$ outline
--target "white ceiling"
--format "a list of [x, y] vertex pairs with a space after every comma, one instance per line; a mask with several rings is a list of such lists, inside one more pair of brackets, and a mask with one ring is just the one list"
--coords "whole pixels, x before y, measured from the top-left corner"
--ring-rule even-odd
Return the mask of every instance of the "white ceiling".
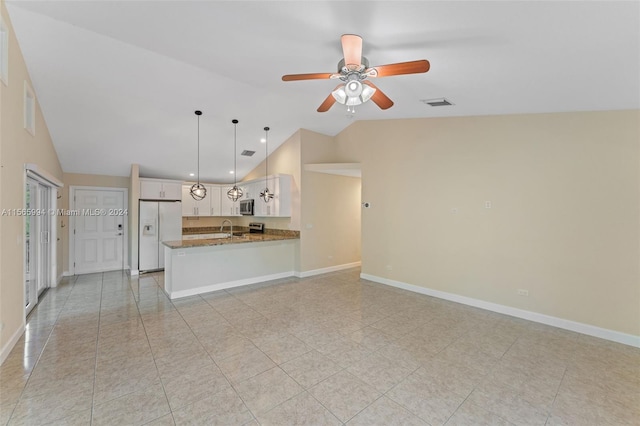
[[[252, 158], [237, 157], [238, 177], [244, 176], [264, 159], [263, 126], [270, 126], [269, 141], [270, 152], [301, 127], [333, 136], [356, 120], [595, 110], [640, 109], [640, 3], [636, 1], [459, 2], [243, 1], [7, 1], [7, 7], [49, 129], [65, 172], [129, 176], [131, 163], [138, 163], [143, 176], [189, 179], [188, 172], [196, 172], [196, 109], [201, 109], [201, 181], [232, 182], [233, 154], [233, 118], [238, 118], [238, 152], [247, 149], [258, 151]], [[356, 33], [364, 38], [363, 54], [375, 65], [428, 58], [432, 70], [424, 74], [379, 78], [375, 82], [396, 104], [384, 112], [370, 102], [356, 109], [355, 117], [348, 118], [345, 107], [337, 104], [326, 114], [315, 110], [333, 88], [336, 81], [281, 82], [282, 74], [335, 71], [341, 57], [340, 34]], [[420, 100], [447, 97], [456, 105], [437, 108], [424, 105]]]

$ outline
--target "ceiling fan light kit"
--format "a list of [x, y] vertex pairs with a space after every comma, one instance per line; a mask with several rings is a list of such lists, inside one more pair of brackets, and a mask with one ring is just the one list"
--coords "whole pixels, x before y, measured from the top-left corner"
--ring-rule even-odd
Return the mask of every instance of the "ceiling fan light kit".
[[368, 59], [362, 55], [362, 37], [352, 34], [344, 34], [341, 38], [343, 57], [338, 63], [338, 73], [319, 73], [284, 75], [282, 81], [294, 81], [318, 79], [338, 79], [344, 82], [336, 87], [316, 111], [321, 112], [326, 112], [337, 102], [347, 106], [347, 112], [355, 113], [354, 107], [371, 100], [379, 107], [384, 110], [393, 106], [393, 101], [372, 83], [365, 79], [407, 74], [426, 73], [430, 67], [428, 60], [421, 60], [370, 67]]
[[200, 183], [199, 178], [199, 174], [200, 158], [199, 153], [200, 145], [199, 138], [200, 134], [199, 129], [199, 122], [202, 112], [196, 109], [195, 113], [197, 117], [197, 153], [197, 183], [193, 184], [190, 189], [190, 194], [192, 198], [198, 201], [202, 200], [206, 197], [207, 191], [205, 186]]

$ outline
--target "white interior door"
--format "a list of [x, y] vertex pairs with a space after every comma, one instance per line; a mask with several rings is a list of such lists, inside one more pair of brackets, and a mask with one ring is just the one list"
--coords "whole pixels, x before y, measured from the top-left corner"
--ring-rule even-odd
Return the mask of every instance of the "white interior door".
[[75, 217], [74, 240], [74, 274], [80, 274], [124, 269], [124, 227], [125, 215], [120, 213], [124, 211], [124, 191], [101, 189], [75, 189], [75, 209], [77, 213]]

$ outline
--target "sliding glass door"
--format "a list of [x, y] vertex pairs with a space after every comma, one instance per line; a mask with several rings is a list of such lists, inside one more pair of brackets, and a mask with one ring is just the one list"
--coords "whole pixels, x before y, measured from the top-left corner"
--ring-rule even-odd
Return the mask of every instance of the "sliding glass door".
[[51, 187], [42, 184], [31, 178], [27, 178], [25, 193], [25, 287], [25, 310], [27, 315], [37, 303], [39, 294], [45, 289], [51, 286], [52, 264], [51, 228], [52, 224], [50, 212], [51, 204]]
[[[38, 224], [35, 216], [26, 214], [25, 219], [25, 299], [26, 315], [30, 312], [37, 303], [37, 278], [38, 274], [37, 261], [37, 248], [36, 244], [38, 232], [37, 227]], [[25, 198], [25, 208], [27, 212], [35, 209], [37, 204], [38, 190], [38, 183], [31, 179], [27, 179]]]

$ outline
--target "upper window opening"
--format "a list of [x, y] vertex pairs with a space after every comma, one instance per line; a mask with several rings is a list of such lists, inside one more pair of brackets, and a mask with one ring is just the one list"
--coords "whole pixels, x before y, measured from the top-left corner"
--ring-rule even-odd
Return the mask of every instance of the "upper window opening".
[[24, 87], [24, 127], [30, 134], [35, 136], [35, 103], [36, 103], [34, 91], [25, 80]]
[[6, 85], [8, 85], [8, 42], [9, 34], [7, 25], [5, 23], [4, 19], [0, 16], [0, 80]]

